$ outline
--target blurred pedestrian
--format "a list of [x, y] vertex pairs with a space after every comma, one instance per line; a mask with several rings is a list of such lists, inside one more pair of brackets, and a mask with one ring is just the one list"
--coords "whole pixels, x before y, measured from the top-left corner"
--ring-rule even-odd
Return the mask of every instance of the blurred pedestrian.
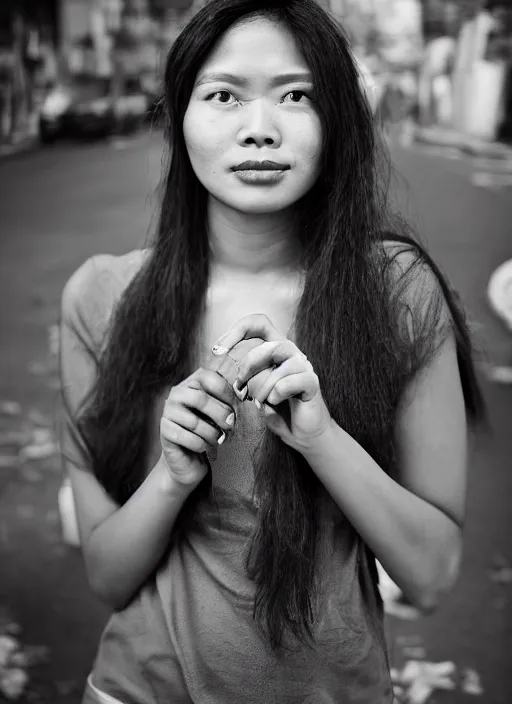
[[81, 266], [65, 287], [62, 304], [61, 369], [63, 395], [62, 450], [75, 495], [82, 548], [92, 589], [115, 610], [104, 632], [83, 702], [264, 703], [281, 700], [383, 703], [393, 701], [376, 567], [376, 558], [413, 604], [430, 611], [455, 582], [460, 561], [466, 475], [466, 413], [476, 420], [481, 410], [465, 319], [438, 268], [390, 211], [378, 167], [383, 161], [370, 109], [361, 89], [356, 65], [338, 25], [312, 0], [211, 0], [188, 24], [170, 50], [164, 78], [170, 154], [156, 239], [150, 248], [120, 256], [98, 255]]
[[418, 98], [420, 123], [429, 124], [433, 123], [446, 126], [450, 124], [453, 112], [452, 75], [456, 46], [456, 39], [453, 35], [443, 34], [430, 40], [426, 45], [424, 56], [420, 71]]

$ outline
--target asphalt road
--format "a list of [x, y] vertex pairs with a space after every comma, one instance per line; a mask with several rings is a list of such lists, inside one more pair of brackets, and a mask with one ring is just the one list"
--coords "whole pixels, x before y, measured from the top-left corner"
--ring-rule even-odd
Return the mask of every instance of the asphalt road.
[[[153, 133], [126, 144], [69, 145], [10, 158], [0, 162], [0, 401], [17, 401], [21, 407], [10, 416], [0, 412], [0, 432], [11, 432], [12, 447], [0, 446], [0, 453], [15, 456], [20, 437], [46, 425], [50, 434], [57, 393], [55, 362], [49, 353], [48, 328], [57, 321], [60, 293], [67, 278], [86, 257], [98, 252], [122, 253], [143, 244], [152, 224], [162, 153], [159, 135]], [[88, 593], [79, 553], [61, 544], [56, 497], [61, 478], [58, 457], [49, 452], [47, 458], [0, 464], [0, 628], [11, 620], [22, 628], [18, 637], [25, 646], [41, 646], [45, 651], [34, 652], [31, 681], [21, 702], [79, 704], [81, 686], [90, 667], [107, 611]], [[512, 499], [511, 433], [512, 387], [496, 387], [483, 382], [494, 434], [476, 443], [471, 463], [465, 558], [459, 585], [435, 615], [420, 621], [389, 621], [393, 663], [399, 666], [411, 656], [410, 646], [420, 647], [429, 661], [453, 661], [461, 673], [466, 666], [479, 672], [484, 693], [477, 698], [459, 690], [437, 693], [431, 701], [454, 704], [475, 700], [491, 704], [511, 704], [512, 690], [509, 673], [512, 648], [511, 582], [506, 567], [512, 565], [512, 534], [509, 516]], [[486, 308], [485, 288], [493, 268], [512, 255], [510, 191], [493, 192], [472, 187], [467, 163], [396, 148], [392, 154], [401, 177], [396, 198], [420, 229], [431, 250], [466, 303], [484, 357], [499, 363], [512, 358], [512, 341]]]

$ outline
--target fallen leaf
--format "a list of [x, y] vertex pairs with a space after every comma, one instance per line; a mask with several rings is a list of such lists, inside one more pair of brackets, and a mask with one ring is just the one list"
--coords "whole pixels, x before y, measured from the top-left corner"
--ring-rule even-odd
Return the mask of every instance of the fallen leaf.
[[5, 668], [7, 665], [13, 653], [19, 648], [19, 644], [16, 639], [9, 635], [0, 635], [0, 668]]
[[25, 446], [21, 451], [20, 455], [23, 459], [30, 460], [46, 459], [58, 453], [58, 445], [52, 441], [42, 444], [33, 444]]
[[390, 676], [392, 683], [397, 683], [402, 680], [401, 679], [401, 671], [396, 668], [390, 668]]
[[405, 701], [409, 704], [425, 704], [431, 695], [436, 690], [452, 690], [456, 687], [453, 678], [456, 672], [455, 666], [453, 662], [449, 662], [433, 663], [424, 661], [410, 660], [404, 666], [402, 671], [395, 670], [392, 679], [394, 685], [401, 686], [406, 689], [406, 694]]
[[20, 650], [20, 651], [16, 652], [9, 658], [8, 665], [9, 667], [22, 668], [28, 668], [28, 659], [26, 653]]
[[28, 682], [28, 675], [23, 669], [10, 669], [0, 675], [0, 691], [7, 699], [12, 700], [18, 699], [23, 693]]
[[21, 404], [15, 401], [0, 401], [0, 414], [11, 416], [16, 416], [22, 414], [22, 409]]
[[464, 693], [476, 696], [481, 696], [484, 692], [481, 684], [479, 675], [474, 669], [466, 668], [463, 673], [462, 679], [461, 688]]
[[429, 683], [421, 679], [418, 679], [411, 684], [406, 694], [406, 700], [407, 704], [425, 704], [436, 689]]
[[53, 435], [52, 431], [48, 428], [34, 428], [32, 435], [32, 443], [40, 445], [46, 444], [53, 441]]

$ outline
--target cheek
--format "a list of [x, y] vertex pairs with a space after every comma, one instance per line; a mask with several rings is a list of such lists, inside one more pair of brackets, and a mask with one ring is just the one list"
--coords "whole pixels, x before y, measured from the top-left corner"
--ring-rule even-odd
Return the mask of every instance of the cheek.
[[322, 145], [322, 131], [320, 121], [317, 117], [311, 119], [299, 129], [294, 131], [294, 138], [296, 153], [301, 155], [301, 159], [306, 170], [317, 170], [320, 164]]
[[191, 106], [186, 112], [183, 123], [183, 133], [187, 149], [191, 163], [215, 169], [217, 161], [225, 151], [226, 145], [218, 126], [210, 116], [199, 108]]

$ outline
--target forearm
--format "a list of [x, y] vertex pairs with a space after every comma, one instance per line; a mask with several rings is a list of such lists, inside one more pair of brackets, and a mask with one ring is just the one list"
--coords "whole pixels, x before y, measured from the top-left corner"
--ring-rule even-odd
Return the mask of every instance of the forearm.
[[168, 545], [175, 521], [189, 493], [173, 483], [168, 471], [160, 460], [140, 487], [124, 505], [95, 529], [84, 547], [84, 555], [91, 587], [97, 596], [115, 609], [123, 608], [133, 597], [157, 566]]
[[334, 423], [332, 428], [319, 445], [304, 456], [343, 513], [373, 552], [384, 568], [412, 603], [428, 611], [435, 606], [440, 595], [452, 586], [458, 570], [461, 547], [461, 532], [456, 523], [440, 510], [406, 489], [389, 477], [357, 442]]

